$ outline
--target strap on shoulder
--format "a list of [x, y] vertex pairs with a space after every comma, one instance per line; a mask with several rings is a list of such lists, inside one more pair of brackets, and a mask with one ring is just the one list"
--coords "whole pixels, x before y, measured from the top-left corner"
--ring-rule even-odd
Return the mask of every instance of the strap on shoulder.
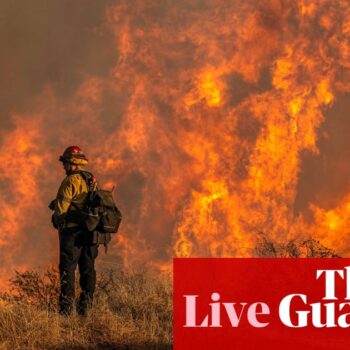
[[95, 177], [90, 172], [83, 170], [75, 170], [77, 171], [73, 171], [68, 175], [74, 175], [78, 174], [82, 176], [85, 181], [88, 181], [90, 178]]
[[96, 192], [97, 184], [96, 178], [94, 177], [92, 173], [85, 171], [79, 170], [81, 171], [77, 171], [82, 177], [86, 183], [88, 190], [88, 203], [93, 203], [94, 197]]
[[79, 174], [83, 178], [86, 183], [87, 186], [90, 191], [94, 191], [95, 189], [96, 180], [93, 174], [87, 171], [83, 170], [78, 170], [73, 172], [69, 175]]

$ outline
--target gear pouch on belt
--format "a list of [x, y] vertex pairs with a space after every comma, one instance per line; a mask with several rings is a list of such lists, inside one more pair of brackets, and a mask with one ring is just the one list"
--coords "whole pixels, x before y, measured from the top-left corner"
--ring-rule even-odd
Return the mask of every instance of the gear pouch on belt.
[[100, 214], [99, 216], [98, 208], [86, 208], [82, 209], [78, 207], [75, 203], [72, 203], [77, 209], [73, 211], [70, 211], [67, 217], [67, 221], [72, 221], [78, 223], [84, 227], [89, 231], [91, 231], [91, 232], [95, 230], [100, 221]]
[[81, 213], [83, 217], [83, 220], [84, 224], [88, 231], [94, 231], [98, 225], [100, 221], [100, 216], [98, 212], [98, 208], [89, 208], [85, 211], [82, 211]]
[[96, 244], [98, 245], [102, 244], [106, 246], [111, 240], [111, 234], [109, 233], [101, 233], [97, 231], [93, 231], [92, 234], [92, 244]]

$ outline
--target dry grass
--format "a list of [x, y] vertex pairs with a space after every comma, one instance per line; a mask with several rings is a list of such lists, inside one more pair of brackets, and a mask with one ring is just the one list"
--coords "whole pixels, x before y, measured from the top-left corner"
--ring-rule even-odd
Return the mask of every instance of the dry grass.
[[11, 293], [2, 296], [0, 302], [0, 350], [17, 349], [172, 349], [172, 287], [170, 281], [166, 279], [148, 277], [144, 274], [132, 273], [126, 273], [121, 270], [102, 273], [98, 281], [94, 308], [86, 318], [74, 315], [70, 317], [64, 317], [57, 314], [58, 283], [57, 274], [54, 270], [50, 270], [43, 276], [34, 271], [28, 271], [24, 273], [17, 273], [11, 283], [12, 287]]
[[[57, 271], [50, 269], [43, 275], [35, 271], [29, 271], [22, 273], [17, 272], [11, 282], [12, 290], [8, 295], [0, 295], [0, 350], [27, 349], [62, 349], [172, 349], [172, 286], [169, 278], [151, 277], [145, 273], [126, 273], [122, 269], [110, 270], [99, 274], [93, 311], [84, 319], [78, 316], [64, 317], [57, 314], [58, 287], [59, 283]], [[260, 234], [255, 249], [255, 257], [338, 257], [335, 252], [323, 246], [319, 242], [312, 239], [302, 239], [290, 241], [286, 244], [279, 244], [270, 239], [266, 235]]]

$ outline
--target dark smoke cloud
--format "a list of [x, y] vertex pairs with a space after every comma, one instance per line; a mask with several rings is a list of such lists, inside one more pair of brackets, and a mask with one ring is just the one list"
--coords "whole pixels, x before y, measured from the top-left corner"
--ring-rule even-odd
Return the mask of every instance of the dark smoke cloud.
[[103, 0], [99, 1], [91, 0], [84, 1], [54, 0], [50, 1], [42, 0], [25, 1], [17, 0], [2, 0], [0, 4], [0, 45], [1, 49], [0, 60], [0, 115], [0, 127], [7, 128], [11, 125], [11, 112], [27, 112], [35, 109], [35, 98], [42, 90], [46, 84], [50, 84], [58, 96], [66, 97], [74, 92], [84, 75], [89, 74], [104, 76], [115, 62], [116, 52], [111, 33], [103, 26], [106, 7], [117, 1]]
[[310, 203], [315, 203], [328, 210], [334, 207], [350, 189], [350, 149], [349, 145], [350, 125], [349, 117], [350, 103], [350, 94], [339, 94], [331, 108], [325, 111], [325, 121], [319, 131], [319, 138], [318, 142], [319, 154], [315, 155], [307, 154], [304, 155], [301, 169], [301, 174], [298, 186], [297, 195], [295, 206], [298, 213], [308, 208]]

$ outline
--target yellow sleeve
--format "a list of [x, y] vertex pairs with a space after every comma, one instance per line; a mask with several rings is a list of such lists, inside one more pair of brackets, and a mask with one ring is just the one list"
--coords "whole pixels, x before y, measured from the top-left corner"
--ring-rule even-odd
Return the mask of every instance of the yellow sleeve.
[[57, 196], [55, 201], [54, 220], [57, 226], [60, 227], [63, 225], [65, 217], [73, 199], [76, 195], [77, 191], [77, 184], [75, 178], [72, 176], [67, 176], [63, 181], [58, 191]]

